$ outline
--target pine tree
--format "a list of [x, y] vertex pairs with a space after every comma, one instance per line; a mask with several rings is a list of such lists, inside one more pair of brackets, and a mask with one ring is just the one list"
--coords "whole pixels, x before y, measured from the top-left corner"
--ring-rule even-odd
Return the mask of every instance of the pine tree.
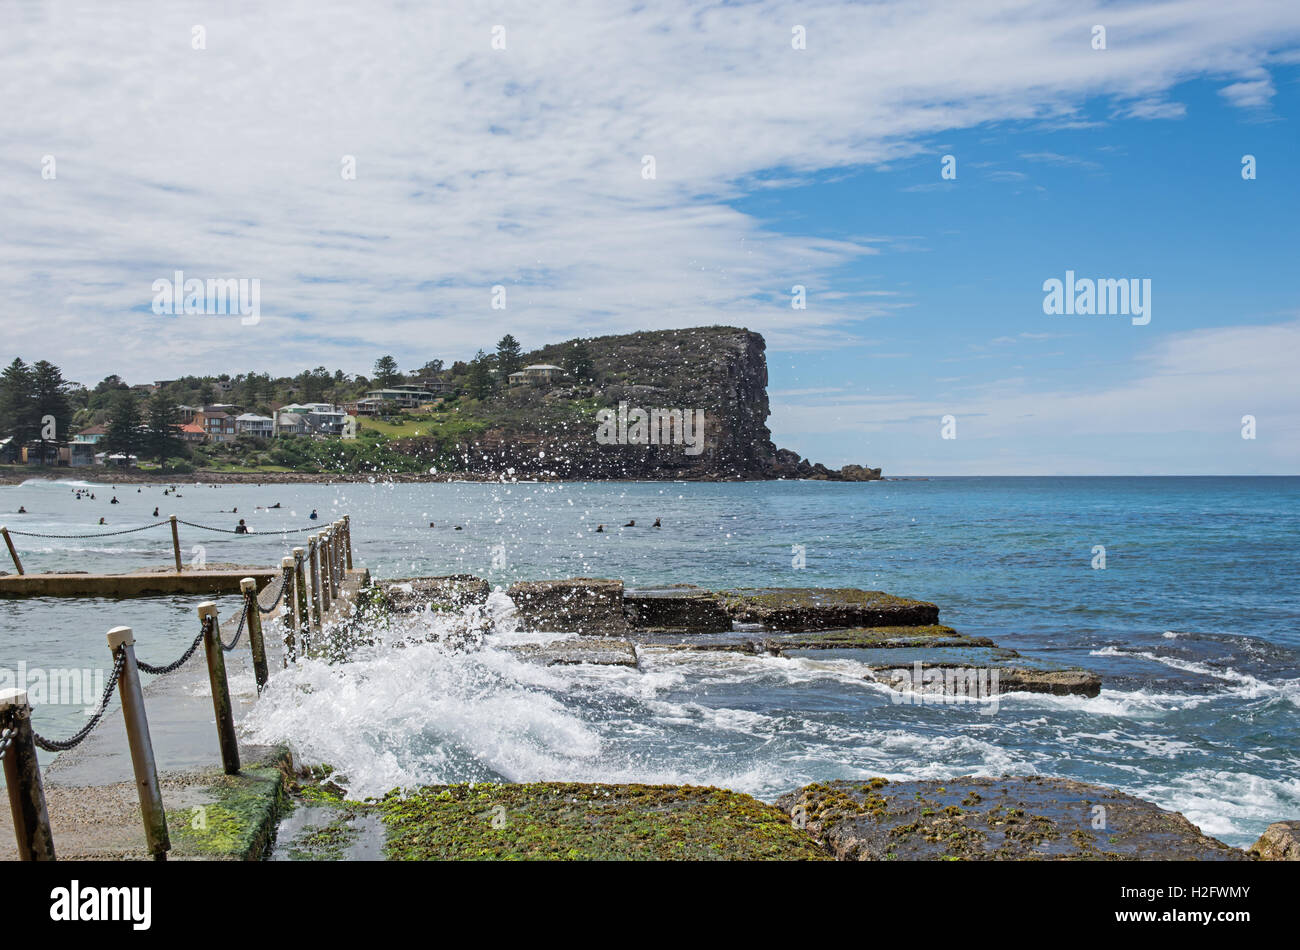
[[518, 341], [508, 332], [497, 344], [497, 368], [502, 379], [506, 379], [511, 374], [522, 368], [522, 349]]
[[41, 359], [32, 368], [34, 403], [34, 415], [39, 425], [39, 435], [42, 446], [41, 458], [44, 462], [46, 443], [69, 442], [71, 424], [73, 412], [67, 391], [67, 384], [56, 365]]
[[567, 362], [567, 368], [570, 374], [579, 382], [594, 381], [594, 361], [584, 341], [578, 338], [570, 349]]
[[488, 398], [492, 392], [494, 381], [489, 371], [488, 356], [480, 349], [470, 366], [469, 389], [474, 398], [481, 400]]
[[390, 355], [385, 355], [375, 361], [373, 372], [374, 380], [378, 388], [389, 388], [401, 380], [402, 376], [398, 369], [398, 365], [395, 359]]
[[109, 451], [129, 456], [139, 455], [142, 450], [144, 439], [141, 429], [141, 420], [137, 396], [132, 392], [126, 391], [119, 396], [114, 404], [109, 417], [105, 442]]
[[16, 358], [0, 374], [0, 437], [13, 437], [15, 444], [22, 445], [34, 439], [39, 431], [39, 415], [37, 409], [34, 373], [20, 358]]
[[169, 457], [184, 454], [184, 444], [177, 436], [178, 408], [173, 398], [160, 388], [153, 393], [148, 402], [142, 449], [148, 455], [156, 459], [161, 467]]

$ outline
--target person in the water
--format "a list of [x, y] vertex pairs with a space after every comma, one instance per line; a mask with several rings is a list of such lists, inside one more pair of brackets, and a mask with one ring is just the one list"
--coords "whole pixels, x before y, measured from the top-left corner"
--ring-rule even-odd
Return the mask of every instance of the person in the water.
[[661, 519], [657, 517], [654, 522], [652, 526], [654, 528], [661, 528]]
[[238, 525], [234, 528], [236, 534], [248, 534], [249, 530], [244, 519], [240, 519]]
[[159, 517], [159, 510], [157, 506], [153, 511], [153, 517]]
[[604, 533], [604, 525], [599, 523], [596, 529], [595, 528], [595, 533]]
[[630, 519], [628, 523], [622, 526], [625, 527], [632, 527], [636, 526], [635, 519]]
[[310, 520], [318, 520], [318, 514], [316, 509], [313, 509], [310, 514], [309, 517]]
[[106, 523], [105, 518], [101, 516], [98, 523], [100, 525], [106, 525]]
[[20, 507], [17, 512], [17, 514], [25, 514], [27, 513], [26, 508], [20, 505]]

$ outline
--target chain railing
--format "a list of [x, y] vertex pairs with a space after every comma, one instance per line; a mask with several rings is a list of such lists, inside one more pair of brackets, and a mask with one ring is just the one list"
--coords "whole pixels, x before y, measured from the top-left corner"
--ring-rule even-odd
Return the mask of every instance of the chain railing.
[[316, 525], [296, 528], [283, 528], [257, 532], [248, 527], [243, 530], [212, 526], [180, 519], [173, 514], [168, 519], [144, 525], [104, 532], [65, 534], [16, 530], [0, 525], [0, 536], [4, 541], [19, 576], [25, 573], [18, 551], [13, 541], [13, 537], [26, 537], [48, 540], [92, 540], [127, 535], [167, 526], [171, 528], [176, 573], [183, 573], [178, 527], [182, 525], [199, 530], [232, 535], [278, 535], [287, 536], [318, 530]]
[[45, 751], [59, 752], [69, 750], [78, 746], [86, 739], [107, 711], [109, 702], [116, 688], [123, 668], [124, 654], [119, 650], [116, 655], [113, 669], [96, 710], [86, 724], [72, 736], [65, 740], [52, 740], [41, 736], [33, 730], [32, 737], [37, 747]]
[[183, 667], [203, 643], [224, 770], [228, 774], [238, 774], [240, 765], [224, 656], [238, 645], [248, 629], [255, 677], [259, 695], [268, 679], [261, 617], [283, 607], [285, 664], [296, 658], [299, 643], [306, 648], [311, 629], [322, 630], [322, 609], [344, 597], [343, 580], [352, 563], [350, 521], [346, 516], [312, 538], [307, 549], [297, 548], [281, 562], [281, 577], [270, 605], [263, 603], [254, 577], [243, 578], [240, 585], [243, 603], [233, 640], [228, 644], [222, 640], [216, 603], [199, 604], [200, 632], [178, 659], [160, 667], [139, 660], [135, 655], [133, 631], [126, 627], [116, 627], [106, 634], [114, 665], [97, 707], [86, 724], [66, 740], [49, 739], [34, 732], [31, 722], [31, 707], [25, 689], [0, 689], [0, 759], [4, 764], [20, 859], [53, 860], [55, 856], [36, 749], [59, 753], [73, 749], [85, 741], [105, 716], [114, 693], [119, 695], [139, 796], [148, 852], [157, 860], [165, 860], [170, 841], [144, 705], [141, 671], [162, 677]]

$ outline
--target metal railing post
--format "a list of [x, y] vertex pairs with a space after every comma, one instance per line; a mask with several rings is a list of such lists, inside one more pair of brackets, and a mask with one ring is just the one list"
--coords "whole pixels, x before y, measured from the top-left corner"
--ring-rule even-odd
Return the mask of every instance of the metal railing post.
[[169, 518], [173, 544], [175, 564], [175, 569], [177, 573], [182, 573], [182, 568], [181, 551], [180, 546], [178, 530], [177, 516], [173, 514]]
[[295, 562], [295, 597], [296, 625], [299, 636], [301, 650], [304, 654], [308, 651], [310, 637], [309, 622], [309, 609], [306, 582], [305, 550], [300, 547], [292, 549]]
[[346, 562], [346, 570], [353, 570], [353, 561], [350, 516], [346, 514], [343, 519], [344, 527]]
[[13, 542], [11, 538], [7, 527], [0, 526], [0, 535], [3, 535], [4, 540], [17, 571], [17, 575], [24, 575], [24, 570]]
[[260, 611], [257, 599], [257, 587], [255, 578], [243, 578], [240, 583], [245, 599], [245, 622], [248, 629], [255, 678], [259, 694], [267, 682], [268, 672]]
[[27, 861], [51, 861], [55, 859], [52, 836], [31, 724], [31, 709], [26, 690], [14, 688], [0, 690], [0, 714], [10, 720], [13, 735], [10, 746], [4, 756], [3, 766], [10, 802], [19, 859]]
[[322, 620], [328, 614], [333, 595], [333, 582], [331, 576], [331, 560], [329, 530], [319, 534], [318, 550], [321, 585], [321, 596], [320, 603]]
[[128, 627], [116, 627], [107, 632], [107, 643], [116, 663], [119, 649], [123, 655], [123, 663], [118, 683], [118, 688], [139, 799], [148, 850], [155, 860], [165, 860], [170, 844], [165, 814], [145, 710], [141, 683], [134, 650], [133, 630]]
[[313, 543], [309, 546], [311, 597], [311, 605], [312, 617], [317, 633], [321, 630], [322, 619], [320, 594], [321, 590], [319, 560], [321, 534], [317, 533], [312, 539]]
[[343, 582], [345, 578], [344, 557], [343, 551], [344, 541], [344, 523], [341, 519], [334, 524], [334, 543], [332, 547], [335, 569], [333, 573], [333, 577], [335, 584], [335, 598], [339, 598], [343, 592]]
[[238, 748], [229, 693], [216, 603], [206, 602], [198, 606], [198, 614], [204, 625], [204, 644], [208, 667], [215, 716], [224, 769], [227, 774], [238, 774], [240, 767]]
[[294, 558], [290, 556], [282, 559], [281, 564], [283, 573], [282, 618], [285, 629], [283, 666], [287, 668], [288, 663], [291, 658], [296, 658], [296, 637], [297, 627], [295, 603], [294, 578]]

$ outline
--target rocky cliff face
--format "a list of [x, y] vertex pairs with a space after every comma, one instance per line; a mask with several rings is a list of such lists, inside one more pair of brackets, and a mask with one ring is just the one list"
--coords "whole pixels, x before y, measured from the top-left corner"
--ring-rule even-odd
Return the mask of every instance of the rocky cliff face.
[[[766, 422], [769, 412], [765, 342], [760, 334], [735, 327], [706, 327], [636, 333], [583, 339], [593, 365], [591, 381], [568, 379], [553, 387], [516, 387], [506, 390], [496, 404], [490, 429], [458, 446], [461, 464], [471, 472], [501, 472], [512, 468], [517, 475], [553, 477], [720, 480], [786, 478], [868, 480], [879, 477], [879, 470], [850, 466], [837, 472], [800, 458], [797, 453], [775, 448]], [[573, 339], [525, 354], [525, 364], [553, 364], [568, 369], [573, 365]]]

